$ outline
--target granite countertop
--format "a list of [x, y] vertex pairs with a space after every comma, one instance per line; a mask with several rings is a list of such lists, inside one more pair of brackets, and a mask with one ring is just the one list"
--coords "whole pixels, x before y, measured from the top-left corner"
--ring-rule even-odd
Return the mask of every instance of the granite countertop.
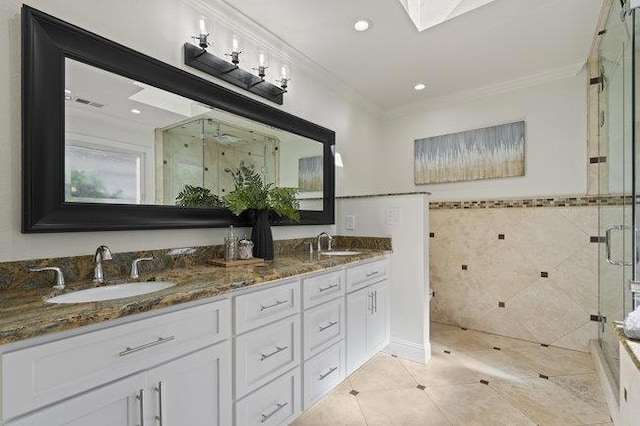
[[[88, 282], [68, 283], [67, 288], [61, 291], [55, 291], [50, 287], [33, 289], [29, 291], [6, 291], [0, 301], [0, 344], [6, 344], [39, 336], [114, 319], [210, 297], [222, 296], [235, 290], [253, 287], [276, 280], [353, 263], [386, 255], [389, 251], [365, 249], [357, 249], [361, 254], [350, 256], [319, 256], [318, 254], [300, 253], [278, 256], [272, 261], [268, 261], [263, 265], [252, 265], [227, 268], [204, 265], [181, 268], [169, 269], [151, 274], [141, 275], [139, 281], [155, 280], [177, 282], [174, 287], [149, 294], [107, 301], [72, 304], [51, 304], [43, 301], [52, 296], [95, 286]], [[124, 282], [123, 281], [107, 282], [104, 285]]]
[[626, 336], [623, 329], [622, 325], [616, 325], [615, 330], [617, 334], [620, 341], [629, 354], [636, 367], [640, 370], [640, 341], [631, 339]]

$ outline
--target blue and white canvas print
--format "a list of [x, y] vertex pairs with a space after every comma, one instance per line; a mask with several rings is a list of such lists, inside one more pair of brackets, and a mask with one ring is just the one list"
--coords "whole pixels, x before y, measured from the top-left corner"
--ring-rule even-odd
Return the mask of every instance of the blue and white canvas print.
[[524, 176], [525, 170], [525, 121], [521, 121], [508, 124], [414, 140], [414, 178], [415, 184], [427, 184], [520, 176]]

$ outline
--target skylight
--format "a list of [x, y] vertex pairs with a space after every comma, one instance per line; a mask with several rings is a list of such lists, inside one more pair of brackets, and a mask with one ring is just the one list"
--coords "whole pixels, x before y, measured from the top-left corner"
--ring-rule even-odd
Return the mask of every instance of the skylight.
[[492, 2], [493, 0], [398, 0], [403, 6], [414, 23], [419, 32], [437, 25]]

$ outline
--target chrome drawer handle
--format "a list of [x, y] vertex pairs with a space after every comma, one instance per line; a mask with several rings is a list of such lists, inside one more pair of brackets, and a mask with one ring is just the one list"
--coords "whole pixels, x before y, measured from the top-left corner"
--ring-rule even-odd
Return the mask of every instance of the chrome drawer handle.
[[319, 292], [321, 293], [323, 292], [339, 286], [339, 284], [335, 284], [325, 287], [321, 287], [319, 288]]
[[144, 426], [144, 393], [143, 389], [140, 389], [138, 394], [137, 394], [135, 398], [139, 401], [139, 411], [140, 409], [139, 418], [139, 422], [140, 420], [139, 426]]
[[370, 277], [375, 275], [379, 273], [379, 271], [375, 270], [376, 271], [368, 272], [365, 273], [366, 277]]
[[287, 300], [281, 301], [277, 300], [274, 304], [266, 306], [262, 305], [261, 306], [261, 311], [264, 311], [278, 306], [283, 304], [287, 303]]
[[286, 346], [282, 347], [276, 346], [277, 349], [273, 352], [265, 355], [266, 354], [261, 354], [261, 361], [263, 361], [289, 348]]
[[148, 343], [132, 348], [128, 347], [123, 351], [119, 353], [119, 356], [125, 356], [135, 352], [139, 351], [155, 346], [175, 340], [175, 336], [171, 336], [167, 337], [162, 337], [158, 338], [158, 340]]
[[262, 414], [261, 417], [261, 423], [265, 423], [267, 421], [278, 412], [283, 408], [289, 404], [285, 402], [283, 403], [277, 403], [277, 408], [270, 413], [268, 414]]
[[338, 324], [338, 321], [332, 322], [330, 320], [329, 324], [323, 327], [324, 326], [319, 326], [319, 331], [322, 332]]
[[338, 368], [336, 365], [336, 367], [330, 368], [328, 372], [320, 375], [318, 380], [320, 381], [324, 379], [339, 369]]
[[164, 386], [164, 382], [163, 381], [159, 381], [157, 387], [154, 387], [154, 389], [158, 394], [158, 402], [159, 414], [155, 416], [155, 418], [158, 422], [158, 426], [163, 426], [164, 424], [163, 393]]

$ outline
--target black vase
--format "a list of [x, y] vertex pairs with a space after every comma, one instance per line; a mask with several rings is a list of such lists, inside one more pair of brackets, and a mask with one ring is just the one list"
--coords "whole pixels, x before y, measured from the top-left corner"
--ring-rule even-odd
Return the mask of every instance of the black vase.
[[269, 210], [257, 210], [254, 214], [254, 222], [252, 230], [251, 239], [254, 243], [253, 252], [253, 256], [257, 258], [262, 258], [266, 260], [272, 260], [274, 257], [274, 246], [270, 223], [269, 222]]

